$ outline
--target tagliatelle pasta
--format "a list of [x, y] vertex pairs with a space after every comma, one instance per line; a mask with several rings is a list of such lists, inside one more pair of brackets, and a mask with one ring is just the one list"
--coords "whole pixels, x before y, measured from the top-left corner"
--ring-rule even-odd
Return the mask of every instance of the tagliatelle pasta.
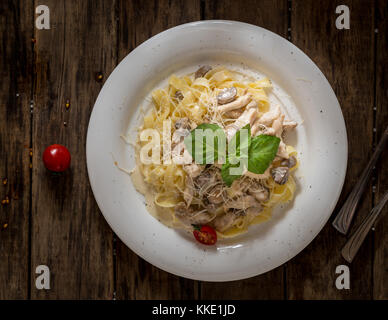
[[[284, 132], [296, 126], [293, 121], [285, 119], [279, 108], [271, 106], [266, 91], [272, 88], [271, 81], [267, 78], [251, 81], [242, 74], [219, 66], [211, 70], [202, 76], [195, 78], [192, 74], [182, 77], [170, 76], [167, 87], [152, 91], [153, 107], [144, 117], [138, 133], [146, 129], [156, 130], [161, 137], [162, 147], [146, 152], [149, 157], [157, 149], [161, 160], [159, 163], [144, 164], [140, 160], [140, 150], [149, 143], [151, 139], [139, 139], [136, 147], [137, 165], [133, 179], [136, 187], [141, 193], [146, 194], [147, 208], [162, 222], [169, 226], [180, 227], [192, 230], [192, 225], [210, 225], [216, 230], [219, 237], [233, 237], [246, 231], [250, 225], [260, 223], [270, 219], [272, 208], [278, 204], [293, 199], [296, 188], [292, 173], [298, 166], [296, 150], [291, 146], [287, 146], [283, 140]], [[277, 137], [279, 145], [277, 153], [265, 172], [259, 174], [250, 172], [245, 172], [229, 186], [223, 182], [222, 164], [201, 165], [195, 163], [183, 142], [188, 133], [203, 124], [216, 124], [231, 136], [241, 129], [242, 124], [249, 124], [252, 131], [252, 139], [261, 135]], [[178, 154], [190, 162], [182, 165], [164, 157], [168, 146], [167, 156]], [[231, 102], [220, 104], [220, 92]], [[173, 139], [170, 146], [166, 140]], [[240, 106], [240, 101], [248, 102]], [[169, 133], [165, 128], [172, 128]], [[183, 132], [182, 136], [176, 135]]]

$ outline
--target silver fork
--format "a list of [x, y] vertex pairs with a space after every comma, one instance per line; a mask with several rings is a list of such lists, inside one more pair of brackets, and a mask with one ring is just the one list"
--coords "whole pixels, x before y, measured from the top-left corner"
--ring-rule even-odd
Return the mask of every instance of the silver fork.
[[382, 137], [373, 154], [368, 164], [361, 175], [359, 180], [352, 191], [349, 195], [346, 201], [338, 214], [334, 220], [332, 224], [338, 231], [344, 234], [347, 233], [353, 219], [357, 205], [366, 186], [367, 182], [378, 159], [381, 153], [384, 149], [385, 144], [388, 139], [388, 126], [384, 132]]
[[381, 211], [388, 200], [388, 190], [378, 204], [374, 207], [370, 213], [364, 220], [354, 233], [348, 240], [341, 252], [345, 260], [351, 263], [370, 230], [372, 228], [373, 228], [378, 218]]

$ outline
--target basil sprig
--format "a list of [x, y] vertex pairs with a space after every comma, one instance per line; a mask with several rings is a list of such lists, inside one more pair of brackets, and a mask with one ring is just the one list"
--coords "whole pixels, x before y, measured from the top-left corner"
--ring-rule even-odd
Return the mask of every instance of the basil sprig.
[[[279, 137], [267, 135], [260, 135], [251, 139], [251, 129], [249, 123], [234, 134], [228, 145], [228, 153], [226, 160], [221, 169], [221, 176], [226, 185], [230, 187], [235, 179], [241, 177], [243, 171], [246, 167], [250, 172], [257, 174], [263, 174], [272, 162], [276, 156], [280, 141]], [[222, 164], [225, 153], [225, 135], [222, 128], [215, 124], [201, 124], [190, 133], [185, 139], [185, 144], [196, 163], [213, 163], [218, 160]], [[195, 133], [198, 129], [203, 130], [210, 129], [215, 135], [211, 136], [214, 140], [208, 143], [206, 139], [206, 135]]]
[[197, 164], [211, 164], [218, 160], [223, 161], [225, 160], [226, 140], [225, 134], [222, 128], [216, 124], [203, 123], [198, 126], [193, 130], [190, 133], [184, 140], [185, 145], [187, 149]]
[[238, 179], [241, 175], [243, 171], [245, 165], [246, 167], [249, 156], [249, 151], [252, 140], [251, 137], [251, 132], [250, 125], [248, 124], [242, 128], [233, 136], [228, 145], [228, 155], [226, 161], [221, 168], [221, 176], [223, 180], [227, 186], [231, 186], [234, 180]]

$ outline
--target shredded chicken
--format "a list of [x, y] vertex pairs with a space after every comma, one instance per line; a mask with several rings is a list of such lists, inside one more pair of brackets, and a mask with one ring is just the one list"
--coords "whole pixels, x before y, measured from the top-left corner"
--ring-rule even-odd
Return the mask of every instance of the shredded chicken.
[[185, 146], [184, 141], [181, 141], [173, 147], [172, 152], [171, 152], [174, 163], [179, 164], [190, 164], [193, 160], [192, 161], [192, 157], [190, 154], [187, 150]]
[[191, 177], [187, 177], [186, 180], [184, 192], [184, 199], [186, 203], [187, 207], [191, 205], [194, 195], [194, 186], [193, 181]]
[[237, 217], [232, 211], [229, 211], [224, 214], [220, 216], [219, 216], [215, 219], [214, 220], [214, 224], [215, 228], [221, 232], [223, 232], [233, 226], [234, 223]]
[[281, 140], [279, 146], [278, 150], [277, 155], [278, 156], [282, 158], [288, 159], [289, 157], [289, 155], [287, 151], [285, 143], [282, 141]]
[[224, 194], [224, 190], [222, 186], [223, 185], [217, 185], [210, 191], [207, 197], [210, 203], [217, 204], [224, 202], [225, 195]]
[[251, 100], [251, 94], [246, 94], [229, 103], [218, 106], [218, 110], [221, 114], [232, 110], [239, 109], [247, 105]]
[[266, 126], [270, 126], [273, 122], [276, 119], [281, 116], [280, 107], [278, 106], [268, 112], [264, 113], [257, 121], [261, 124]]
[[283, 126], [284, 116], [282, 113], [280, 116], [273, 121], [272, 126], [273, 131], [274, 129], [274, 134], [272, 134], [278, 137], [281, 137], [283, 130]]
[[285, 120], [283, 123], [283, 131], [288, 131], [294, 129], [297, 125], [298, 124], [294, 121], [289, 120]]
[[183, 202], [182, 202], [175, 206], [175, 213], [176, 215], [181, 221], [187, 225], [196, 224], [206, 224], [210, 222], [210, 221], [214, 219], [214, 214], [209, 213], [206, 209], [199, 210], [197, 211], [192, 207], [191, 206], [187, 207], [185, 203]]
[[255, 100], [251, 100], [246, 106], [246, 109], [255, 108], [255, 109], [258, 108], [258, 105], [256, 101]]
[[269, 199], [269, 190], [265, 187], [258, 183], [256, 179], [255, 181], [257, 182], [249, 188], [248, 193], [253, 196], [257, 201], [261, 202], [265, 201]]
[[225, 113], [225, 116], [232, 119], [235, 119], [241, 116], [241, 115], [244, 111], [244, 109], [242, 108], [234, 110], [233, 110]]
[[195, 163], [191, 163], [193, 164], [188, 164], [183, 166], [183, 170], [187, 173], [190, 178], [194, 178], [200, 175], [204, 168], [204, 166], [203, 165], [199, 165]]
[[269, 178], [270, 176], [270, 170], [271, 166], [262, 174], [258, 174], [251, 172], [247, 170], [246, 169], [243, 173], [243, 175], [254, 179], [260, 180], [264, 180]]
[[249, 123], [252, 127], [253, 122], [254, 122], [257, 116], [257, 109], [251, 108], [244, 111], [239, 118], [237, 118], [235, 122], [229, 125], [225, 128], [225, 131], [227, 138], [228, 141], [232, 139], [236, 132]]
[[229, 200], [224, 204], [224, 208], [225, 210], [230, 209], [234, 209], [245, 210], [251, 207], [261, 207], [260, 203], [252, 196], [248, 195], [244, 195], [246, 196], [237, 197], [239, 198]]

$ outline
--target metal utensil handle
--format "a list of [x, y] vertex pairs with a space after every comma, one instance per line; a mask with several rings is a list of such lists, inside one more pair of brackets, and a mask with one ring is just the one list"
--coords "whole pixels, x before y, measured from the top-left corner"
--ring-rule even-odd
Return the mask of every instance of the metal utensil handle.
[[346, 201], [338, 214], [334, 220], [332, 224], [340, 233], [346, 234], [349, 228], [356, 210], [357, 205], [364, 190], [373, 168], [381, 153], [384, 149], [384, 146], [388, 139], [388, 126], [384, 132], [382, 137], [379, 143], [368, 164], [364, 170], [358, 182], [348, 197]]
[[361, 224], [354, 233], [348, 240], [341, 252], [344, 259], [350, 263], [354, 258], [360, 247], [370, 230], [374, 225], [381, 211], [388, 200], [388, 190], [384, 195], [381, 201], [374, 207], [370, 213]]

